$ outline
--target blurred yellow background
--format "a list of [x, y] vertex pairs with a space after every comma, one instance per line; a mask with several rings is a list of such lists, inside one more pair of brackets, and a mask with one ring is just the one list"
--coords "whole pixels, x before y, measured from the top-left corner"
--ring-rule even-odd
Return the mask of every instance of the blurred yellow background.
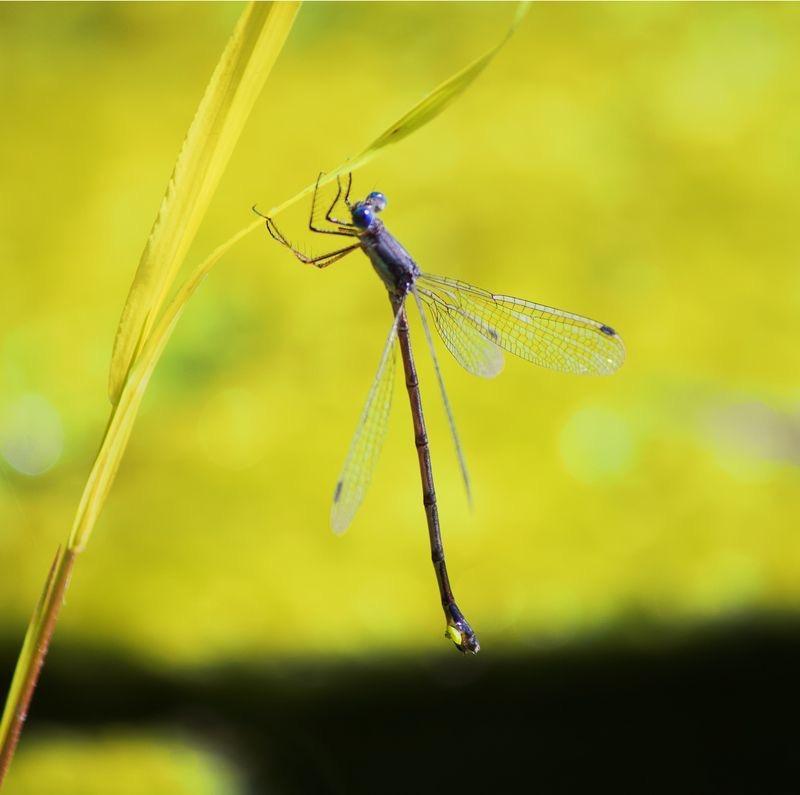
[[[543, 371], [509, 355], [503, 375], [489, 382], [470, 376], [440, 347], [445, 376], [473, 478], [475, 510], [467, 506], [419, 324], [413, 320], [448, 559], [456, 595], [488, 655], [584, 636], [636, 617], [655, 626], [695, 622], [752, 609], [795, 609], [800, 596], [798, 391], [800, 282], [797, 260], [800, 10], [793, 5], [546, 5], [533, 7], [521, 28], [475, 85], [438, 119], [355, 174], [355, 194], [381, 189], [390, 198], [384, 221], [427, 270], [601, 319], [620, 331], [629, 354], [621, 371], [609, 379], [584, 379]], [[446, 644], [429, 551], [407, 400], [398, 377], [390, 433], [367, 499], [347, 535], [337, 539], [327, 528], [332, 490], [375, 370], [391, 316], [384, 289], [360, 252], [321, 272], [301, 265], [259, 230], [222, 261], [190, 304], [154, 376], [122, 468], [87, 552], [80, 558], [56, 635], [57, 644], [89, 642], [160, 665], [194, 665], [262, 657], [373, 655], [398, 651], [454, 652]], [[54, 552], [66, 535], [109, 411], [105, 383], [117, 319], [184, 133], [241, 5], [69, 5], [0, 7], [2, 197], [0, 345], [0, 634], [19, 643]], [[363, 147], [425, 93], [502, 37], [514, 10], [506, 4], [336, 4], [306, 5], [263, 92], [190, 255], [193, 264], [251, 220], [250, 205], [272, 206]], [[306, 232], [304, 201], [278, 220], [290, 238], [319, 254], [327, 242]]]

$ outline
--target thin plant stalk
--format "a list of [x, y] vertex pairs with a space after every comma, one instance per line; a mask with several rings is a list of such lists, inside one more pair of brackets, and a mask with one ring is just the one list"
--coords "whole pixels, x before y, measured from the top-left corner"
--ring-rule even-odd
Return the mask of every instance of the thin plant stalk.
[[78, 553], [73, 550], [59, 549], [45, 584], [45, 588], [35, 610], [24, 641], [17, 670], [20, 683], [18, 698], [12, 699], [14, 687], [9, 695], [9, 706], [13, 704], [13, 709], [9, 713], [8, 729], [0, 746], [0, 787], [10, 766], [48, 648], [50, 643]]

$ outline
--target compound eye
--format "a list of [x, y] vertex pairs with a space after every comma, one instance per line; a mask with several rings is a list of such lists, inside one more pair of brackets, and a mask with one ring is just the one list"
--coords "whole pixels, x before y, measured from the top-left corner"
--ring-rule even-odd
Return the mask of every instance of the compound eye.
[[375, 218], [374, 212], [372, 208], [362, 203], [355, 207], [352, 212], [352, 219], [355, 226], [361, 229], [366, 229], [371, 225]]
[[370, 193], [365, 200], [373, 207], [375, 211], [380, 213], [382, 211], [386, 208], [388, 202], [386, 196], [380, 192], [375, 191]]

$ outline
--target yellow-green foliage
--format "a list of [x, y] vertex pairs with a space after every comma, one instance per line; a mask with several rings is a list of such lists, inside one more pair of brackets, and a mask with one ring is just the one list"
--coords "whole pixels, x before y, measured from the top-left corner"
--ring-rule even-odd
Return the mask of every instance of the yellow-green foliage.
[[169, 737], [140, 737], [133, 735], [112, 733], [84, 738], [58, 735], [23, 743], [8, 778], [5, 790], [12, 795], [111, 795], [218, 795], [234, 795], [243, 790], [235, 775], [222, 761], [211, 754]]
[[[442, 353], [444, 370], [471, 469], [476, 508], [468, 512], [425, 353], [419, 356], [447, 549], [456, 591], [488, 654], [502, 643], [521, 645], [610, 626], [629, 613], [685, 622], [744, 608], [795, 605], [800, 587], [800, 550], [791, 518], [800, 510], [796, 453], [790, 446], [799, 356], [792, 332], [800, 306], [793, 216], [800, 191], [794, 173], [800, 116], [794, 101], [800, 17], [778, 5], [548, 4], [535, 7], [492, 64], [448, 112], [356, 173], [356, 193], [382, 189], [390, 198], [384, 220], [427, 269], [600, 318], [620, 329], [629, 351], [627, 364], [612, 379], [584, 380], [537, 370], [512, 358], [495, 381], [474, 380]], [[347, 535], [336, 539], [326, 527], [332, 488], [374, 371], [390, 318], [383, 287], [359, 253], [324, 271], [303, 267], [259, 230], [231, 248], [189, 304], [152, 379], [122, 466], [76, 576], [56, 637], [65, 644], [88, 639], [170, 664], [266, 654], [369, 653], [392, 649], [448, 648], [442, 641], [407, 407], [398, 391], [387, 444], [366, 502]], [[14, 156], [0, 175], [7, 202], [0, 254], [5, 265], [0, 404], [5, 440], [13, 417], [34, 416], [34, 431], [56, 418], [64, 449], [44, 474], [25, 477], [4, 463], [0, 480], [0, 613], [6, 634], [20, 635], [86, 477], [108, 409], [106, 386], [114, 329], [174, 157], [241, 8], [209, 4], [194, 8], [189, 28], [181, 5], [15, 6], [1, 11], [0, 52], [16, 79], [8, 83], [0, 144]], [[502, 39], [514, 9], [504, 4], [312, 4], [301, 11], [187, 256], [188, 269], [250, 221], [249, 206], [275, 207], [374, 139], [430, 89]], [[290, 238], [319, 254], [327, 242], [306, 232], [307, 205], [300, 201], [278, 218]]]

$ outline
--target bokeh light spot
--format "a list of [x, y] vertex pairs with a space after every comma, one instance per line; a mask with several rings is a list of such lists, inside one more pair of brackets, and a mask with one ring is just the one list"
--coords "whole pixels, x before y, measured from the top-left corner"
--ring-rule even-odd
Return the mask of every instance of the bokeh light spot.
[[6, 405], [0, 414], [0, 453], [7, 463], [17, 472], [30, 476], [41, 475], [55, 465], [63, 450], [63, 429], [61, 419], [57, 411], [49, 401], [42, 395], [30, 393], [21, 396], [14, 401]]
[[629, 422], [621, 413], [606, 408], [589, 406], [578, 410], [567, 420], [560, 434], [559, 445], [560, 454], [566, 470], [576, 479], [586, 483], [606, 482], [622, 478], [632, 467], [635, 457], [635, 443]]

